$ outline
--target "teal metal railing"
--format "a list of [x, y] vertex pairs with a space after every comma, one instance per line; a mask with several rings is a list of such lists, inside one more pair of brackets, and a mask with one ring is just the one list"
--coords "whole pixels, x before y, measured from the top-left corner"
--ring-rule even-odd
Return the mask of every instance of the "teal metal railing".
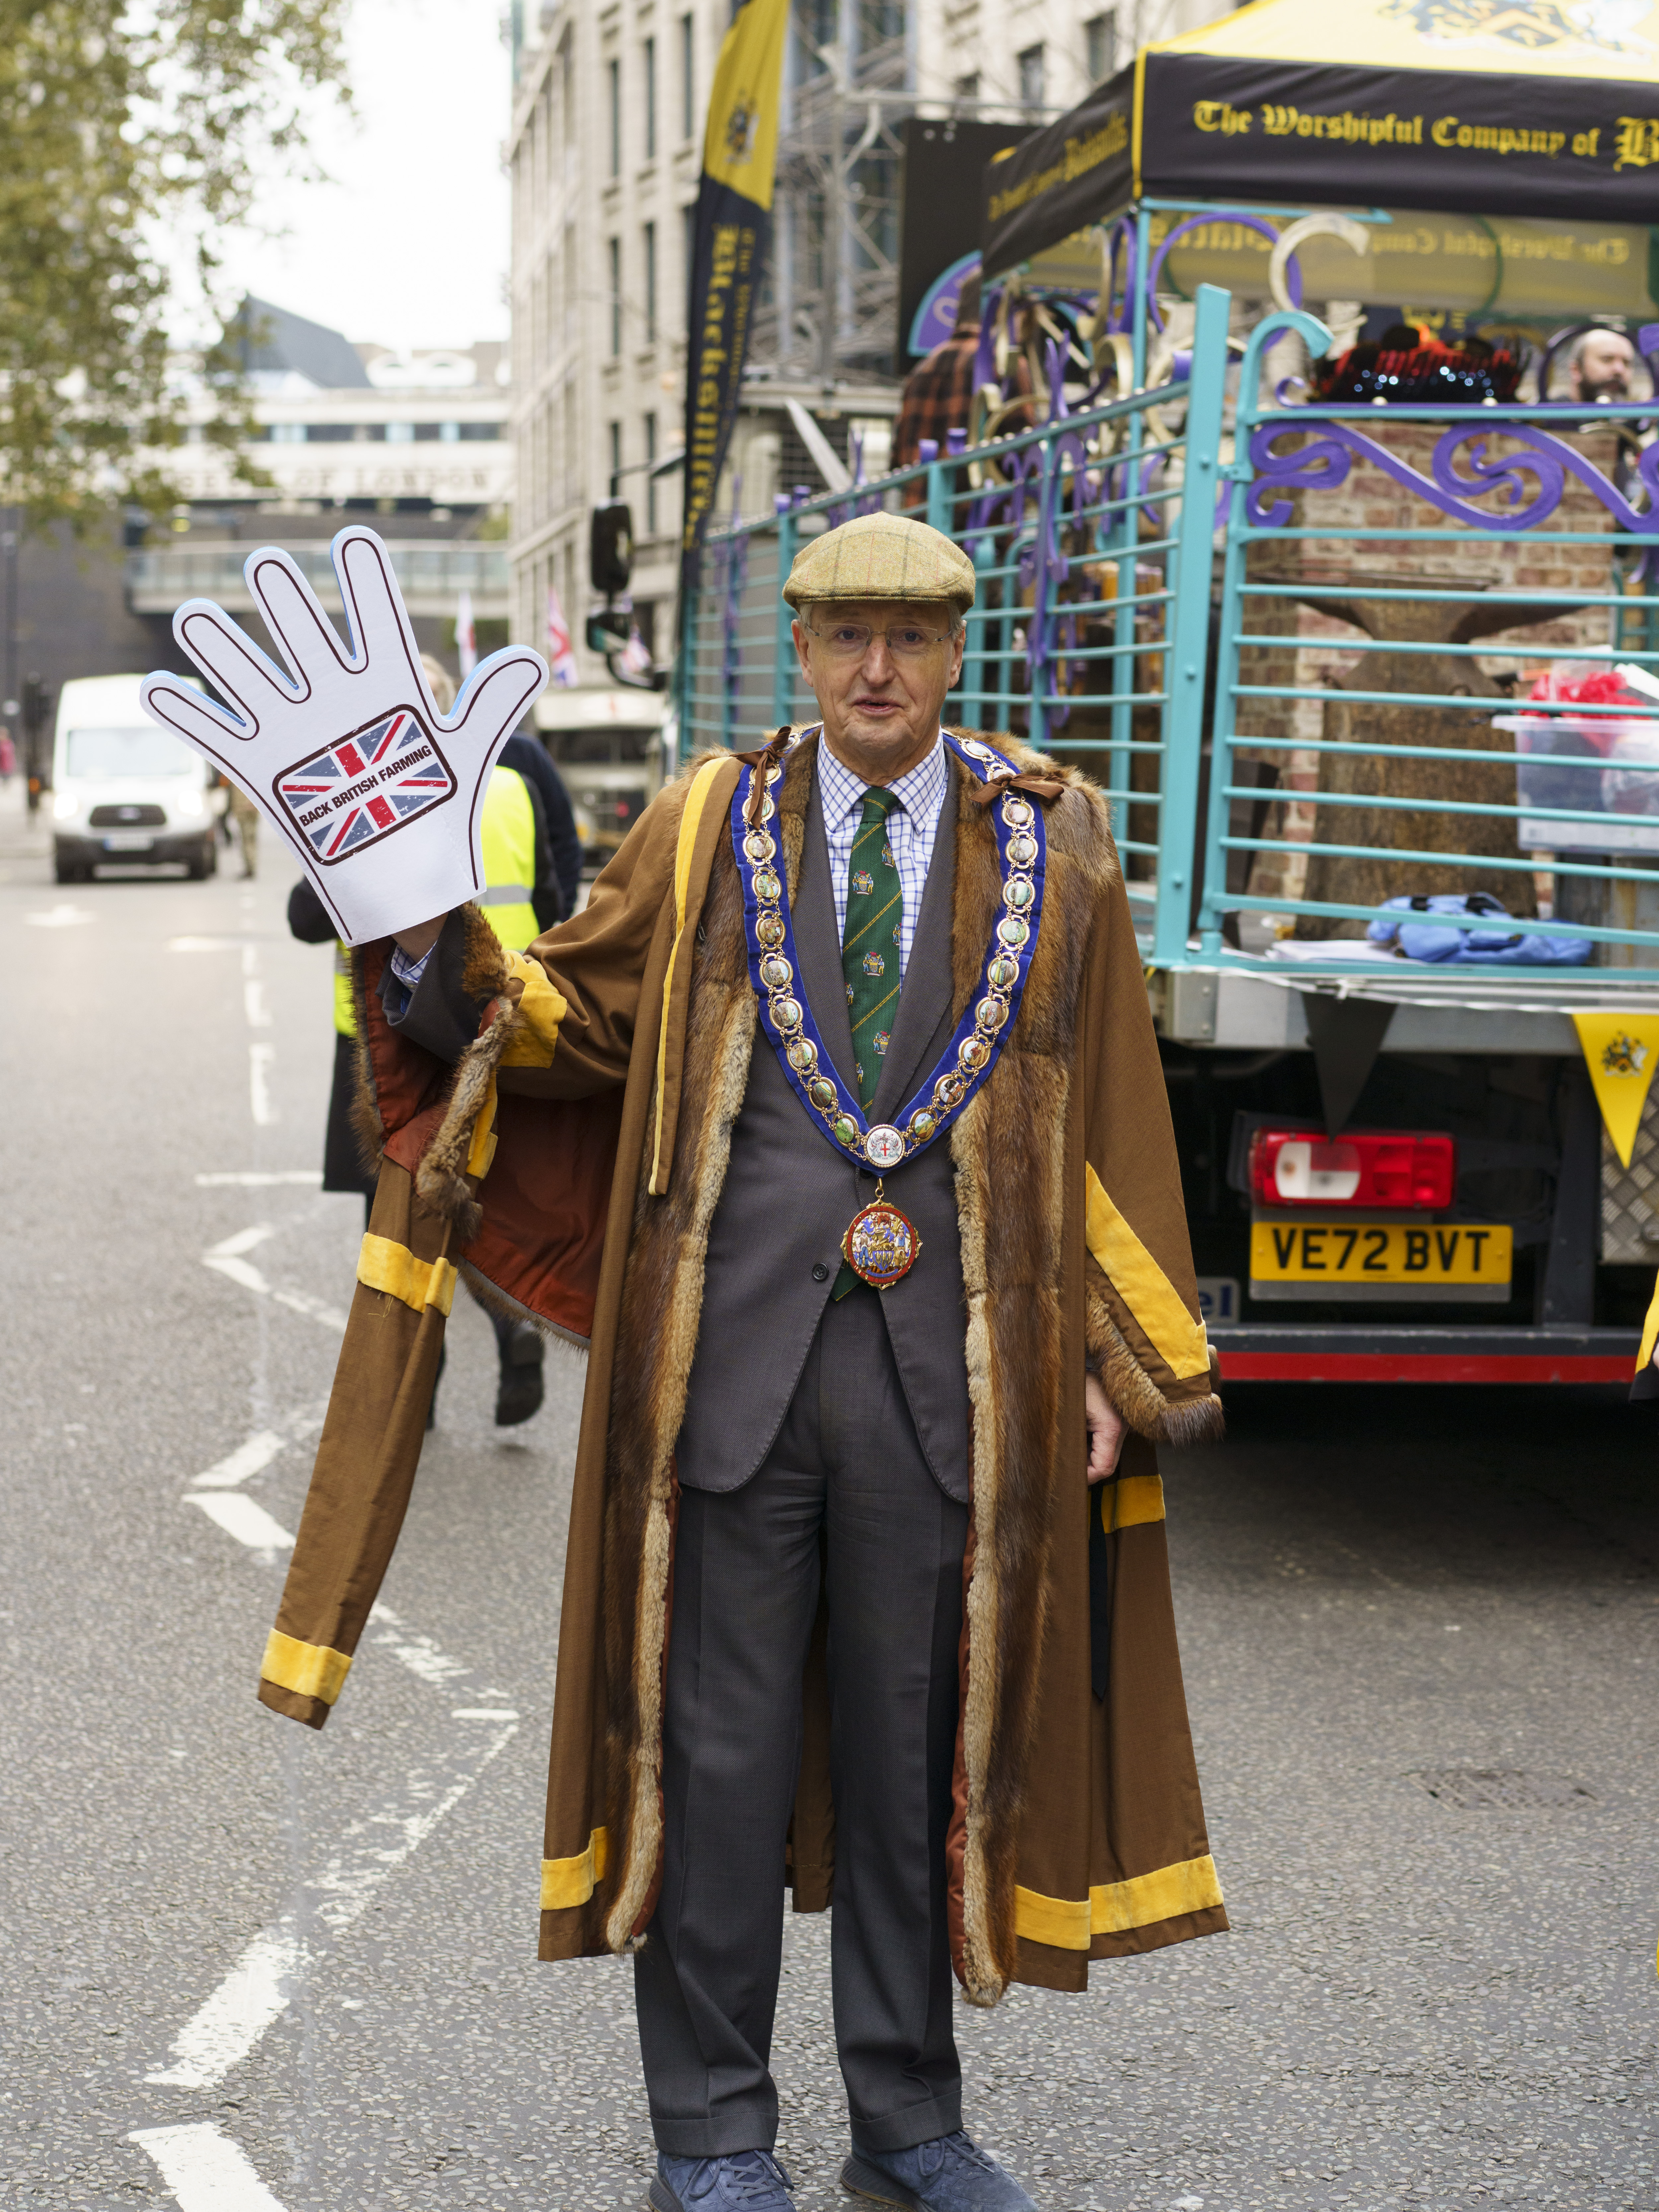
[[[1212, 755], [1194, 952], [1206, 963], [1243, 964], [1225, 939], [1227, 916], [1247, 910], [1286, 916], [1304, 938], [1378, 916], [1379, 903], [1342, 895], [1345, 874], [1390, 872], [1394, 896], [1448, 888], [1458, 871], [1513, 890], [1504, 904], [1525, 908], [1539, 876], [1553, 884], [1554, 915], [1515, 915], [1506, 934], [1589, 937], [1622, 982], [1659, 981], [1659, 707], [1631, 696], [1615, 709], [1528, 696], [1534, 678], [1568, 663], [1608, 672], [1623, 661], [1659, 672], [1659, 447], [1641, 444], [1653, 406], [1260, 404], [1264, 352], [1291, 331], [1322, 355], [1330, 334], [1315, 317], [1295, 312], [1268, 318], [1253, 332], [1241, 370], [1232, 458], [1223, 465], [1224, 548], [1217, 630]], [[1336, 683], [1263, 668], [1263, 656], [1304, 654], [1310, 645], [1356, 662]], [[1362, 600], [1370, 628], [1313, 638], [1298, 626], [1297, 606], [1353, 611]], [[1344, 827], [1361, 814], [1414, 817], [1425, 842], [1358, 839]], [[1263, 891], [1257, 884], [1264, 858], [1316, 872], [1322, 896]], [[1295, 761], [1306, 788], [1281, 773], [1270, 820], [1253, 830], [1239, 819], [1263, 802], [1258, 764]], [[1417, 659], [1471, 671], [1468, 687], [1406, 689]], [[1501, 769], [1504, 798], [1455, 795], [1468, 769]], [[1447, 717], [1427, 742], [1401, 739], [1401, 709]], [[1518, 697], [1494, 697], [1486, 662], [1518, 662]], [[1368, 688], [1364, 668], [1386, 654], [1407, 680]], [[1291, 708], [1320, 709], [1320, 732], [1284, 727]], [[1624, 441], [1612, 474], [1586, 450]], [[1534, 634], [1551, 621], [1577, 635], [1547, 642]], [[1340, 938], [1330, 939], [1329, 963], [1343, 964]], [[1291, 834], [1291, 808], [1312, 829]], [[1469, 850], [1478, 825], [1495, 834]]]
[[[1129, 397], [894, 473], [848, 493], [781, 502], [775, 515], [709, 532], [678, 675], [682, 750], [756, 744], [783, 721], [810, 720], [814, 705], [799, 677], [781, 585], [805, 538], [872, 506], [908, 507], [963, 545], [975, 563], [979, 594], [969, 617], [962, 678], [945, 710], [956, 725], [992, 732], [1011, 729], [1087, 763], [1109, 793], [1120, 847], [1159, 942], [1186, 943], [1202, 738], [1204, 676], [1225, 374], [1228, 295], [1208, 287], [1200, 303], [1190, 381]], [[1171, 846], [1169, 823], [1184, 825]]]

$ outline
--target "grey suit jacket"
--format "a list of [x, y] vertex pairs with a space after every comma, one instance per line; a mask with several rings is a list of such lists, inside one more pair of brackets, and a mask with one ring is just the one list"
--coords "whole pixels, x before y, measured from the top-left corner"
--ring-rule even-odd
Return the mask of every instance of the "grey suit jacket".
[[[738, 1488], [756, 1473], [781, 1425], [841, 1264], [840, 1242], [854, 1214], [874, 1196], [875, 1176], [854, 1169], [819, 1133], [781, 1071], [763, 1023], [757, 1027], [744, 1103], [735, 1126], [726, 1182], [710, 1227], [699, 1337], [676, 1456], [681, 1483], [720, 1492]], [[948, 1137], [886, 1178], [885, 1195], [911, 1219], [921, 1239], [921, 1255], [908, 1276], [880, 1294], [859, 1285], [848, 1295], [878, 1297], [906, 1397], [929, 1468], [949, 1497], [967, 1500], [969, 1422], [959, 1228]], [[892, 1033], [870, 1118], [893, 1118], [941, 1054], [951, 1034], [951, 943], [956, 793], [953, 778], [944, 805]], [[847, 1082], [854, 1059], [822, 808], [815, 775], [793, 916], [801, 981], [836, 1070]], [[826, 1388], [857, 1392], [862, 1377], [824, 1375]]]

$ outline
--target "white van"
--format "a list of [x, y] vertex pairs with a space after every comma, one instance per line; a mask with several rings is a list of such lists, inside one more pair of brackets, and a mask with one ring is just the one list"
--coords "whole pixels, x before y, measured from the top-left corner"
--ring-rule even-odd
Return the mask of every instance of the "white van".
[[191, 878], [204, 878], [216, 869], [215, 820], [210, 766], [203, 757], [144, 715], [140, 704], [140, 675], [118, 675], [67, 681], [59, 692], [52, 772], [55, 872], [58, 884], [90, 880], [99, 864], [182, 863]]

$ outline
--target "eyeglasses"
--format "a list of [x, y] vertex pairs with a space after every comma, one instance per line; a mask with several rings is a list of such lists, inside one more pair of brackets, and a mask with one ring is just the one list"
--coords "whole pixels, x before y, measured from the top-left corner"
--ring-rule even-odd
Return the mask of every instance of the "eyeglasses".
[[811, 635], [823, 642], [832, 660], [862, 660], [878, 635], [889, 651], [897, 659], [919, 659], [951, 638], [955, 632], [936, 633], [918, 624], [904, 623], [884, 632], [877, 632], [870, 625], [839, 622], [823, 630], [808, 623], [802, 625]]

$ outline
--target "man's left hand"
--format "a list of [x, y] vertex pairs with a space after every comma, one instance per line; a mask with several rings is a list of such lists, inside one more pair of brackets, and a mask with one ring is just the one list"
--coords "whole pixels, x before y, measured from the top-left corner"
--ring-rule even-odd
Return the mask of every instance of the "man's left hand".
[[1087, 1479], [1091, 1486], [1102, 1481], [1115, 1471], [1127, 1429], [1122, 1416], [1110, 1406], [1099, 1377], [1091, 1372], [1085, 1374], [1085, 1419], [1089, 1437]]

